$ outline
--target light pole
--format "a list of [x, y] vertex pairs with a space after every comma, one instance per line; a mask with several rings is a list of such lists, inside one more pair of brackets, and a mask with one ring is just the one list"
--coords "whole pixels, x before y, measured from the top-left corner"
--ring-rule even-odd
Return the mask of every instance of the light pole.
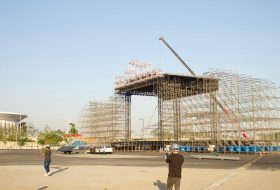
[[144, 118], [140, 118], [139, 120], [142, 120], [142, 137], [144, 140]]

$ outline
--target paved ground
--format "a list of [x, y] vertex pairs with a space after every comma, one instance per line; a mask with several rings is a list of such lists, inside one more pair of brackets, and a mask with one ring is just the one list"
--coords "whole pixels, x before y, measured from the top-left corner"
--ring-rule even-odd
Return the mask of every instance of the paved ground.
[[[165, 163], [163, 161], [163, 154], [156, 152], [135, 152], [131, 153], [123, 152], [118, 152], [111, 155], [81, 154], [63, 154], [59, 152], [53, 151], [53, 163], [51, 164], [64, 166], [73, 165], [98, 165], [121, 166], [137, 166], [158, 167], [165, 166]], [[42, 165], [42, 157], [39, 150], [0, 150], [0, 166], [13, 165]], [[185, 161], [183, 167], [188, 168], [205, 168], [222, 169], [237, 168], [242, 166], [251, 160], [259, 155], [228, 155], [231, 156], [238, 156], [242, 158], [238, 161], [220, 160], [201, 160], [190, 158], [188, 153], [182, 153], [185, 157]]]
[[[51, 170], [52, 172], [51, 176], [45, 177], [42, 165], [42, 159], [38, 151], [20, 150], [0, 150], [0, 190], [7, 190], [31, 189], [40, 190], [46, 189], [51, 190], [65, 189], [70, 190], [84, 189], [109, 190], [126, 190], [130, 189], [137, 190], [165, 190], [167, 172], [168, 170], [167, 165], [162, 162], [162, 154], [156, 153], [118, 153], [111, 155], [66, 155], [54, 152]], [[240, 155], [241, 161], [200, 160], [189, 158], [189, 154], [184, 154], [186, 159], [184, 166], [181, 190], [212, 190], [216, 189], [218, 190], [249, 189], [253, 190], [260, 189], [279, 189], [280, 183], [278, 179], [280, 175], [280, 155], [268, 155], [261, 157], [250, 155]]]

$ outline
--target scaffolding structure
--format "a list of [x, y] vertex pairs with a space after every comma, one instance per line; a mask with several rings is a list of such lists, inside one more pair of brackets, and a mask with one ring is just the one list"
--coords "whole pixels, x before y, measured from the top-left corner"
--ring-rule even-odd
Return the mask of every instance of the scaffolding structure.
[[200, 76], [181, 75], [164, 73], [159, 69], [152, 68], [151, 64], [135, 60], [129, 62], [129, 67], [125, 74], [116, 78], [115, 85], [115, 96], [108, 101], [98, 102], [97, 101], [89, 102], [81, 112], [80, 123], [81, 132], [84, 137], [91, 137], [95, 138], [97, 144], [116, 144], [122, 142], [133, 150], [133, 146], [146, 147], [145, 138], [142, 143], [137, 143], [133, 145], [133, 139], [131, 139], [131, 95], [152, 96], [158, 97], [158, 122], [147, 127], [149, 132], [153, 132], [154, 139], [146, 139], [151, 147], [161, 147], [172, 142], [177, 142], [181, 144], [193, 146], [205, 146], [213, 144], [217, 146], [262, 146], [266, 145], [271, 146], [280, 145], [280, 99], [279, 88], [272, 82], [228, 71], [216, 70], [210, 71]]
[[125, 116], [128, 111], [127, 109], [128, 107], [125, 103], [125, 97], [121, 96], [115, 96], [106, 101], [91, 101], [87, 103], [85, 107], [81, 111], [78, 125], [79, 129], [82, 134], [82, 138], [88, 139], [92, 139], [93, 144], [99, 145], [102, 144], [109, 144], [116, 141], [122, 141], [128, 139], [130, 135], [130, 129], [124, 127], [127, 126]]
[[[267, 80], [263, 80], [240, 74], [227, 71], [216, 70], [205, 74], [201, 81], [193, 81], [187, 88], [182, 89], [180, 84], [172, 82], [159, 83], [158, 91], [159, 103], [159, 122], [161, 126], [159, 129], [160, 139], [165, 140], [184, 141], [186, 144], [196, 146], [203, 146], [211, 144], [215, 144], [218, 146], [223, 146], [236, 145], [240, 146], [257, 145], [266, 145], [270, 146], [275, 145], [279, 145], [280, 139], [280, 101], [279, 90], [274, 83]], [[218, 87], [215, 80], [208, 80], [211, 78], [218, 79]]]
[[[186, 84], [185, 82], [180, 80], [176, 80], [176, 78], [165, 78], [164, 80], [158, 81], [156, 88], [158, 99], [158, 109], [159, 115], [158, 119], [159, 127], [159, 140], [163, 141], [168, 140], [168, 141], [172, 140], [176, 142], [179, 142], [183, 140], [188, 140], [193, 139], [196, 132], [202, 132], [206, 133], [212, 137], [212, 140], [216, 138], [217, 126], [214, 122], [217, 123], [213, 119], [215, 111], [210, 109], [214, 109], [215, 104], [209, 104], [209, 94], [214, 94], [218, 89], [218, 80], [214, 78], [209, 78], [200, 77]], [[208, 106], [207, 110], [203, 109], [203, 105]], [[205, 120], [201, 122], [200, 118], [204, 118]], [[209, 116], [206, 116], [206, 111]]]
[[205, 73], [205, 75], [217, 78], [219, 78], [219, 90], [216, 98], [225, 106], [226, 110], [217, 109], [217, 120], [220, 124], [218, 136], [219, 140], [226, 142], [236, 143], [237, 142], [243, 145], [253, 144], [258, 145], [279, 145], [280, 139], [280, 99], [279, 88], [274, 83], [267, 80], [258, 79], [253, 77], [232, 72], [219, 70], [216, 70], [211, 72]]

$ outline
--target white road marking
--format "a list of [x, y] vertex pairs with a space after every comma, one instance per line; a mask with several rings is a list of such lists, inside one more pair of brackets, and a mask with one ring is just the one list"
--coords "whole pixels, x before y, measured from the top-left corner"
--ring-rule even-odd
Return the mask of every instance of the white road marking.
[[240, 171], [244, 170], [260, 159], [262, 157], [259, 157], [250, 161], [246, 164], [243, 166], [241, 166], [241, 167], [226, 175], [226, 176], [219, 180], [211, 184], [202, 190], [214, 190], [218, 188], [220, 186], [225, 183], [230, 179], [237, 175]]

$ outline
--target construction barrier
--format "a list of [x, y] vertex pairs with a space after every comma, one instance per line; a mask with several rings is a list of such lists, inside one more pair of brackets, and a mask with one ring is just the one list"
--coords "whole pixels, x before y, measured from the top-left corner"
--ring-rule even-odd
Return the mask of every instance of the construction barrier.
[[[250, 153], [269, 152], [280, 152], [280, 146], [221, 146], [219, 147], [218, 148], [218, 152], [239, 153]], [[185, 152], [208, 152], [208, 147], [204, 146], [180, 146], [180, 151]]]

